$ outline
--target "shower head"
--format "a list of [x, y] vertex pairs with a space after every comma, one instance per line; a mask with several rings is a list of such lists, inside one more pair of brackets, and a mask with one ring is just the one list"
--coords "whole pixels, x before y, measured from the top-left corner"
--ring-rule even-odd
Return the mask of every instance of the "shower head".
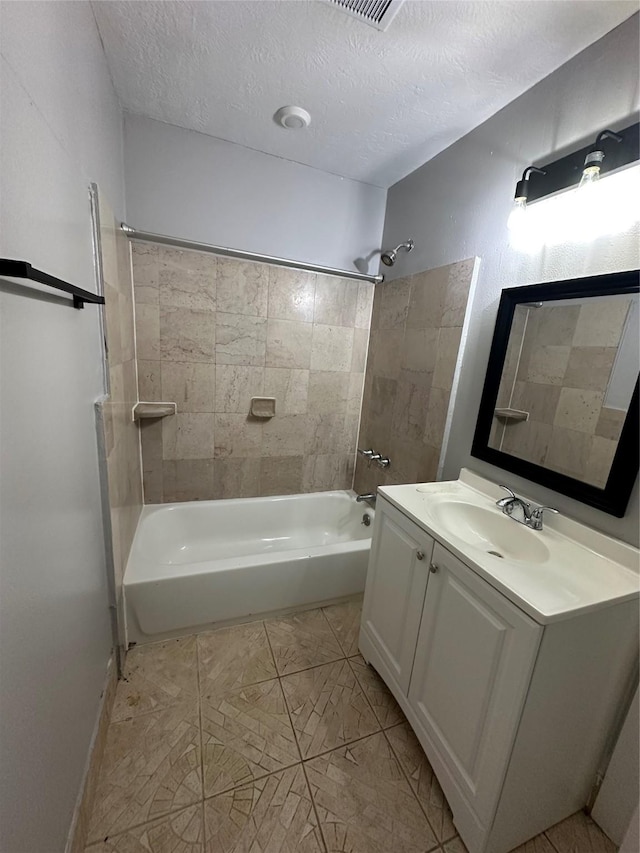
[[385, 265], [390, 267], [394, 265], [399, 250], [404, 250], [409, 253], [414, 247], [414, 242], [412, 238], [396, 246], [393, 250], [381, 253], [381, 260]]

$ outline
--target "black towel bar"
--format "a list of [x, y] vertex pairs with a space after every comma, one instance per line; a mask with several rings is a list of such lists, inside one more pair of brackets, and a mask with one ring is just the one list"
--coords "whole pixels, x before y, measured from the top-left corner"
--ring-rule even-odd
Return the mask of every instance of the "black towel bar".
[[11, 277], [28, 279], [65, 292], [73, 296], [73, 306], [78, 309], [84, 308], [84, 303], [104, 304], [104, 297], [85, 290], [32, 267], [30, 263], [23, 261], [7, 259], [0, 259], [0, 277]]

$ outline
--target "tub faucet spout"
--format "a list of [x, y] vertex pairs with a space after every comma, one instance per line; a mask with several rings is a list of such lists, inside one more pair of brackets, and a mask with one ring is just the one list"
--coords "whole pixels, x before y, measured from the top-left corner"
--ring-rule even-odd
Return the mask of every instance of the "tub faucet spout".
[[376, 501], [376, 493], [367, 493], [360, 495], [356, 496], [356, 502], [367, 502], [374, 506]]

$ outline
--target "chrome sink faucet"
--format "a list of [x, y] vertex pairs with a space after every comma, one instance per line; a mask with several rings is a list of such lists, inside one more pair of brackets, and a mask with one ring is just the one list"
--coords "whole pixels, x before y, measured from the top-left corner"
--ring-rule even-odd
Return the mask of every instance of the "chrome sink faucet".
[[538, 506], [532, 505], [516, 495], [507, 485], [500, 484], [500, 488], [505, 489], [510, 495], [496, 501], [496, 505], [502, 509], [504, 513], [519, 523], [523, 524], [534, 530], [543, 530], [543, 513], [546, 511], [558, 514], [558, 510], [554, 508], [542, 505]]

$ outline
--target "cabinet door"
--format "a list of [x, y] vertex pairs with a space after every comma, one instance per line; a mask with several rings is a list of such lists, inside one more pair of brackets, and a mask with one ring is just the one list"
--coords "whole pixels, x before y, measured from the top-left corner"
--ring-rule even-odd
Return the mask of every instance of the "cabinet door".
[[387, 502], [379, 498], [377, 504], [375, 526], [364, 597], [362, 623], [371, 642], [385, 662], [403, 693], [408, 692], [417, 636], [423, 607], [433, 540], [416, 525]]
[[433, 746], [480, 820], [487, 824], [494, 813], [530, 679], [543, 629], [485, 581], [440, 545], [436, 543], [408, 698], [429, 741]]

